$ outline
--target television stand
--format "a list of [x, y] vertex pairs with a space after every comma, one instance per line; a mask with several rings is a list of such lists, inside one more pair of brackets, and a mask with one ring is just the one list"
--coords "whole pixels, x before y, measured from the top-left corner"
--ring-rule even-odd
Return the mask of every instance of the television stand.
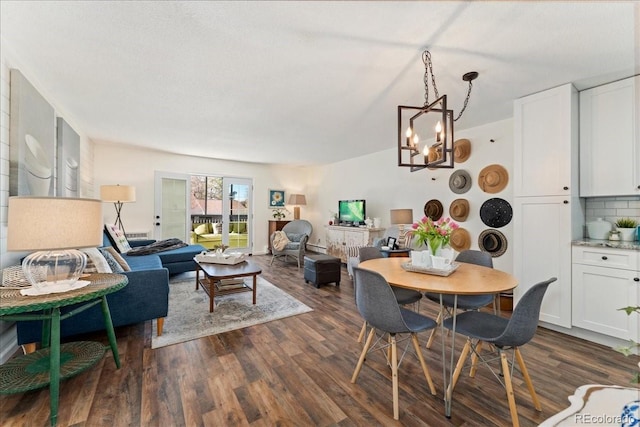
[[384, 228], [370, 228], [355, 226], [338, 226], [327, 226], [327, 233], [326, 237], [327, 247], [327, 254], [340, 258], [342, 263], [347, 263], [348, 258], [358, 256], [359, 248], [366, 246], [371, 246], [376, 238], [382, 238], [385, 230]]

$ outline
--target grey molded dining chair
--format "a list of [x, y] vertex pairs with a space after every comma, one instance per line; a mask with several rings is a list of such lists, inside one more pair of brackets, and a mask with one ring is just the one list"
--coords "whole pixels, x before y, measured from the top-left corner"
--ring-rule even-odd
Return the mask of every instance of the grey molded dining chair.
[[[477, 352], [478, 345], [482, 342], [492, 344], [497, 350], [501, 365], [501, 371], [504, 378], [503, 386], [505, 387], [513, 426], [519, 426], [518, 416], [511, 377], [511, 368], [516, 360], [529, 391], [536, 410], [541, 411], [541, 406], [519, 348], [527, 343], [534, 337], [537, 327], [542, 300], [549, 284], [557, 280], [553, 277], [531, 287], [522, 297], [516, 306], [511, 317], [507, 319], [491, 313], [476, 311], [468, 311], [458, 314], [455, 321], [455, 332], [467, 336], [467, 340], [455, 368], [451, 384], [446, 392], [450, 397], [460, 375], [461, 371], [470, 352], [476, 355], [482, 363], [488, 366], [488, 360]], [[453, 330], [454, 321], [452, 317], [444, 320], [443, 324], [445, 328]], [[509, 362], [505, 351], [513, 348], [513, 358]], [[494, 375], [501, 381], [499, 376]]]
[[[398, 368], [409, 346], [408, 341], [399, 362], [397, 348], [397, 334], [409, 334], [400, 340], [402, 341], [410, 339], [413, 344], [414, 351], [420, 363], [432, 395], [437, 394], [418, 342], [417, 333], [433, 328], [437, 325], [434, 320], [413, 311], [402, 308], [398, 303], [390, 285], [379, 273], [357, 267], [354, 267], [354, 282], [357, 308], [366, 323], [372, 326], [365, 343], [352, 377], [351, 382], [355, 383], [368, 353], [380, 349], [385, 356], [387, 364], [391, 367], [392, 375], [393, 413], [394, 419], [399, 420]], [[377, 331], [382, 333], [374, 343]], [[384, 339], [386, 334], [390, 335], [388, 341]]]
[[[414, 290], [390, 286], [396, 298], [398, 304], [403, 305], [413, 304], [419, 302], [422, 298], [422, 293]], [[371, 246], [359, 248], [359, 262], [361, 262], [372, 259], [383, 258], [380, 248]], [[362, 342], [366, 333], [366, 329], [367, 323], [365, 322], [358, 337], [358, 342]]]
[[[478, 310], [483, 307], [488, 305], [495, 301], [496, 296], [491, 294], [486, 294], [482, 295], [458, 295], [456, 308], [463, 310]], [[458, 262], [463, 262], [493, 268], [493, 264], [492, 257], [489, 253], [477, 250], [466, 250], [459, 253], [455, 260]], [[453, 309], [455, 301], [454, 302], [455, 295], [451, 294], [442, 294], [442, 305], [436, 319], [437, 324], [439, 325], [449, 309]], [[440, 294], [434, 293], [425, 293], [425, 297], [430, 300], [440, 304]], [[440, 328], [435, 328], [431, 333], [425, 348], [430, 348], [435, 337], [435, 333]]]

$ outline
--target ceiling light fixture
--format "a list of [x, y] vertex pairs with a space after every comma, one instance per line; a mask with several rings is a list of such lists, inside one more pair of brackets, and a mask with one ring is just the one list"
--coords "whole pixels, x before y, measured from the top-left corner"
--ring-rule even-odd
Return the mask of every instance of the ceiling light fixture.
[[[425, 88], [425, 102], [422, 107], [406, 106], [398, 106], [398, 167], [410, 167], [412, 172], [426, 168], [454, 168], [453, 140], [454, 134], [453, 123], [461, 117], [467, 106], [470, 97], [472, 86], [472, 81], [478, 77], [478, 72], [467, 72], [462, 76], [462, 80], [468, 82], [468, 91], [461, 111], [455, 119], [453, 112], [447, 105], [447, 95], [439, 96], [434, 75], [430, 52], [426, 49], [422, 55], [422, 60], [425, 66], [424, 80]], [[429, 103], [429, 81], [430, 79], [436, 99], [433, 103]]]

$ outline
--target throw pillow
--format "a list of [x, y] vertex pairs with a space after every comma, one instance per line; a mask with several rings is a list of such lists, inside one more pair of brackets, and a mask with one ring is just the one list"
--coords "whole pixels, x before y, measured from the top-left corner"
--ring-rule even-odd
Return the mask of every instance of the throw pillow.
[[111, 269], [113, 273], [120, 273], [124, 272], [124, 270], [121, 265], [117, 262], [110, 252], [105, 248], [97, 248], [104, 257], [107, 263]]
[[198, 225], [194, 230], [194, 233], [200, 235], [209, 233], [209, 224], [206, 223]]
[[83, 272], [87, 274], [90, 273], [112, 273], [112, 271], [104, 256], [102, 254], [97, 248], [85, 248], [80, 250], [87, 255], [87, 264]]
[[114, 247], [110, 246], [107, 246], [103, 248], [108, 251], [112, 256], [120, 265], [125, 272], [127, 271], [131, 271], [131, 269], [127, 262], [117, 251]]
[[119, 228], [114, 225], [105, 225], [105, 229], [106, 229], [112, 243], [120, 253], [124, 253], [128, 252], [131, 248], [127, 239], [123, 232]]
[[222, 223], [214, 223], [213, 226], [213, 234], [221, 234], [222, 232]]
[[282, 251], [287, 245], [290, 241], [285, 233], [281, 231], [276, 231], [274, 232], [273, 243], [273, 248], [278, 251]]

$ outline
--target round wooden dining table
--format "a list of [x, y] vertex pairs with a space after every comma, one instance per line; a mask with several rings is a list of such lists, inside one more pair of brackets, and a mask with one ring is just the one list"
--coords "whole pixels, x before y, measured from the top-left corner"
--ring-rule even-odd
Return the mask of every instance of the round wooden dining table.
[[[446, 352], [446, 335], [443, 321], [441, 327], [445, 413], [446, 417], [451, 417], [452, 390], [448, 392], [448, 384], [452, 384], [454, 364], [456, 316], [457, 308], [457, 295], [497, 294], [514, 289], [518, 284], [517, 279], [510, 274], [496, 269], [462, 262], [456, 263], [457, 269], [447, 276], [410, 271], [404, 268], [402, 264], [409, 263], [411, 259], [397, 257], [393, 258], [380, 258], [363, 261], [358, 267], [377, 272], [383, 276], [390, 285], [431, 293], [455, 295], [454, 302], [451, 341], [451, 351], [449, 369], [449, 375], [447, 375]], [[442, 308], [443, 303], [441, 298], [440, 303]]]

